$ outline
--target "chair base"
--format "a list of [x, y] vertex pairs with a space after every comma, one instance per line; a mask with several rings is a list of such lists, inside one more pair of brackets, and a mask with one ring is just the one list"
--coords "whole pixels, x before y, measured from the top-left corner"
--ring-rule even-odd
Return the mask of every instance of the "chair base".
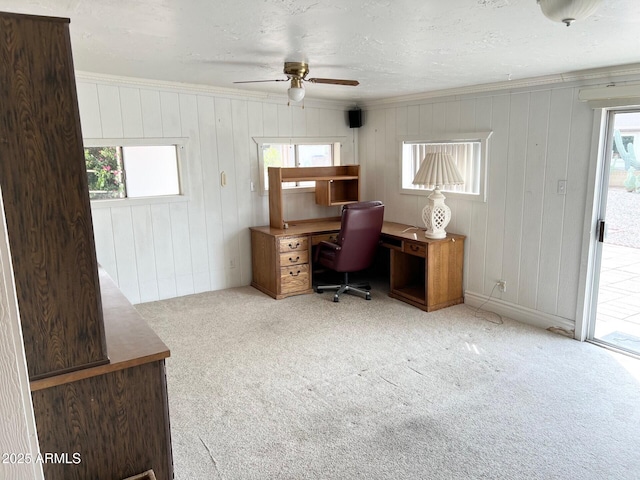
[[359, 294], [364, 296], [365, 300], [371, 300], [371, 296], [370, 292], [371, 288], [370, 284], [366, 283], [362, 283], [350, 284], [348, 280], [348, 273], [345, 273], [344, 281], [342, 284], [326, 285], [319, 285], [315, 287], [316, 292], [320, 294], [327, 290], [336, 290], [333, 300], [335, 302], [339, 302], [339, 297], [342, 293], [351, 294]]

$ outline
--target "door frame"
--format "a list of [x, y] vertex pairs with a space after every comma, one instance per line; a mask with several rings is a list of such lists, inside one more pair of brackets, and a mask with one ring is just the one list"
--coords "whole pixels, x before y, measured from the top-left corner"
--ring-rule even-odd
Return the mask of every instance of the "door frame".
[[592, 316], [594, 304], [594, 293], [597, 303], [597, 292], [594, 292], [595, 275], [599, 273], [599, 267], [596, 263], [598, 217], [600, 209], [601, 191], [599, 187], [602, 176], [603, 158], [606, 153], [605, 141], [607, 132], [608, 110], [603, 108], [595, 108], [594, 113], [592, 130], [588, 181], [584, 222], [578, 293], [582, 297], [578, 298], [574, 336], [575, 340], [584, 341], [588, 338], [589, 321]]
[[[582, 250], [579, 292], [583, 293], [583, 298], [578, 302], [575, 327], [574, 338], [580, 341], [594, 341], [593, 337], [595, 331], [599, 284], [602, 257], [603, 243], [599, 241], [599, 230], [602, 214], [606, 209], [607, 198], [604, 194], [608, 188], [610, 173], [611, 152], [613, 140], [614, 115], [618, 113], [640, 111], [640, 106], [636, 105], [630, 106], [625, 105], [594, 109], [594, 115], [590, 161], [589, 166], [589, 177], [586, 205], [592, 208], [586, 210], [583, 232], [583, 246]], [[603, 342], [594, 342], [600, 345], [618, 349]]]

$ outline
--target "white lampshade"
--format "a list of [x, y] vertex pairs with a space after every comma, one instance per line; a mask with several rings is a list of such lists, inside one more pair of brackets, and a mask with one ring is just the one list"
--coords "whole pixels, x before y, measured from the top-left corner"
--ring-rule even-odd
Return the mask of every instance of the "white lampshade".
[[553, 21], [562, 22], [569, 26], [575, 21], [584, 19], [594, 13], [602, 2], [602, 0], [537, 0], [544, 15]]
[[463, 184], [464, 180], [456, 167], [454, 159], [451, 154], [440, 152], [427, 153], [412, 183], [415, 185], [423, 185], [428, 187]]
[[427, 204], [422, 211], [422, 218], [425, 224], [425, 237], [435, 239], [442, 239], [446, 238], [446, 233], [445, 228], [451, 220], [451, 209], [444, 203], [445, 197], [441, 192], [440, 187], [447, 185], [456, 185], [463, 184], [464, 181], [455, 164], [453, 157], [449, 153], [436, 152], [434, 153], [427, 153], [412, 183], [416, 185], [423, 185], [429, 187], [435, 187], [434, 191], [429, 195]]

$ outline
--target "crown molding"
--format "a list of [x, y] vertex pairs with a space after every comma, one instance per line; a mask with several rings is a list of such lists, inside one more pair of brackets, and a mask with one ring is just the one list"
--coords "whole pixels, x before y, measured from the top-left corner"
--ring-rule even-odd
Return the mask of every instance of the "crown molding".
[[[82, 71], [75, 71], [76, 80], [119, 86], [159, 89], [181, 93], [204, 94], [219, 97], [266, 101], [274, 103], [285, 104], [289, 103], [287, 96], [283, 95], [221, 87], [209, 85], [177, 82], [115, 75]], [[301, 103], [292, 103], [290, 107], [316, 107], [347, 108], [352, 105], [352, 101], [345, 101], [305, 98]]]
[[414, 103], [424, 100], [446, 97], [521, 89], [550, 85], [563, 84], [593, 80], [611, 79], [617, 77], [640, 75], [640, 63], [621, 65], [621, 66], [599, 68], [569, 72], [551, 75], [504, 81], [431, 91], [415, 94], [391, 97], [369, 101], [365, 101], [359, 104], [360, 107], [380, 107], [402, 103]]

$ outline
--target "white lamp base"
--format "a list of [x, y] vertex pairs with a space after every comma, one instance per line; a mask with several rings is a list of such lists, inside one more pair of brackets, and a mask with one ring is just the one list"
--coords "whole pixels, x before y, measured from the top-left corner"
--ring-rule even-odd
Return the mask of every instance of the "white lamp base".
[[422, 212], [422, 219], [426, 226], [425, 237], [435, 239], [442, 239], [446, 238], [446, 234], [445, 227], [449, 224], [451, 217], [451, 209], [444, 203], [445, 197], [441, 192], [439, 186], [436, 186], [433, 192], [428, 198], [428, 202]]

